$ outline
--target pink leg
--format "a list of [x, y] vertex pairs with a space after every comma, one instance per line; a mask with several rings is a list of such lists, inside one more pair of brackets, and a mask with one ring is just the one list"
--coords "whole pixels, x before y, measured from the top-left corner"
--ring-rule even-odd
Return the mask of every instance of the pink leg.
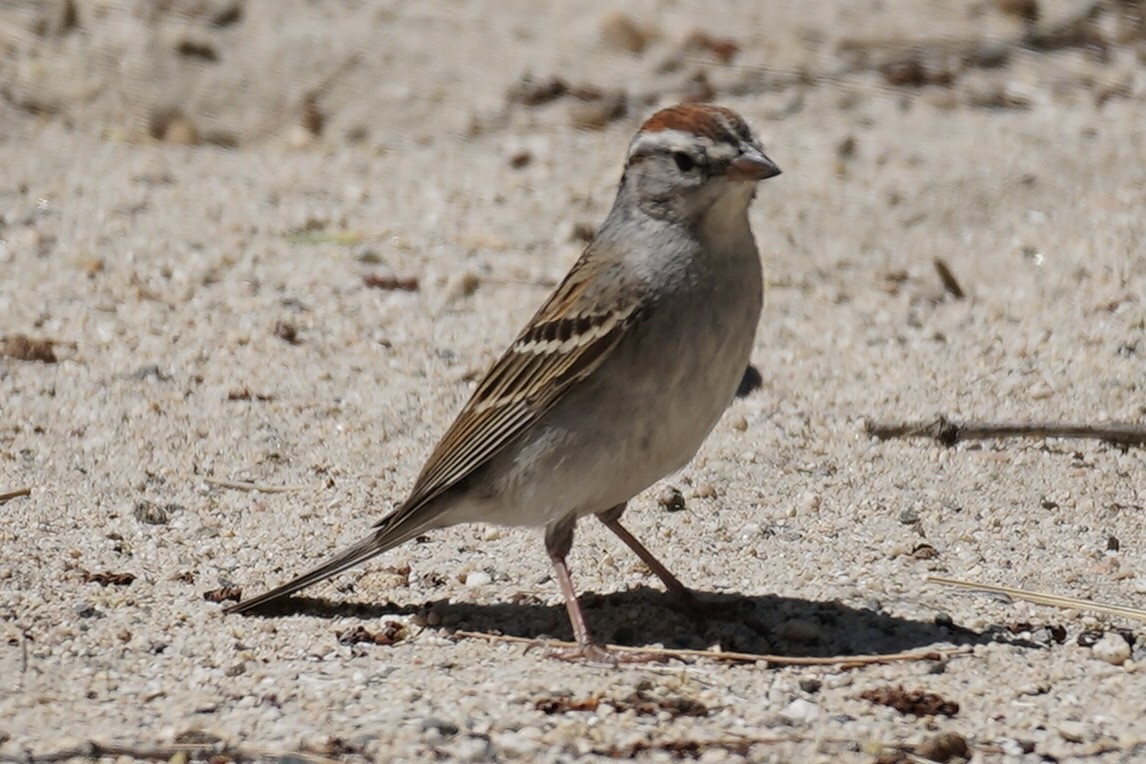
[[663, 656], [649, 655], [641, 653], [613, 653], [593, 640], [584, 617], [565, 559], [572, 545], [576, 516], [572, 516], [546, 528], [545, 537], [546, 547], [562, 592], [576, 643], [576, 647], [565, 650], [553, 650], [551, 656], [567, 660], [579, 660], [615, 664], [623, 662], [646, 662], [663, 660]]
[[577, 596], [566, 561], [567, 556], [572, 545], [576, 516], [571, 516], [545, 528], [545, 544], [564, 598], [567, 611], [577, 646], [569, 650], [554, 651], [554, 656], [569, 660], [586, 659], [593, 661], [609, 661], [610, 657], [606, 649], [593, 641]]
[[702, 602], [673, 574], [634, 536], [618, 521], [625, 507], [624, 503], [596, 516], [637, 555], [664, 584], [670, 593], [688, 610], [694, 614], [701, 615], [711, 610], [709, 606]]

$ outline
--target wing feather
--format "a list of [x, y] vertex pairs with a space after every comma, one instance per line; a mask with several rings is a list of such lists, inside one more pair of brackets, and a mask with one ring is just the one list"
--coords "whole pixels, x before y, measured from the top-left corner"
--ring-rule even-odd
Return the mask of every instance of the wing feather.
[[586, 253], [500, 359], [491, 367], [427, 461], [409, 497], [396, 514], [406, 514], [468, 477], [558, 402], [574, 384], [590, 375], [616, 347], [628, 327], [644, 315], [636, 299], [619, 299], [615, 288], [601, 289], [601, 283], [615, 283], [598, 275], [590, 281], [592, 253]]

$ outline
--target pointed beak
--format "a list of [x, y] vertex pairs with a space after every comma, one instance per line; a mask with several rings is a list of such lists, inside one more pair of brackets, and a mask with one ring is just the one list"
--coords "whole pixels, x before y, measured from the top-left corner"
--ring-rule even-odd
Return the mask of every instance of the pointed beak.
[[727, 172], [727, 176], [730, 180], [739, 181], [756, 182], [779, 175], [781, 171], [778, 166], [758, 149], [754, 147], [747, 147], [740, 156], [732, 161]]

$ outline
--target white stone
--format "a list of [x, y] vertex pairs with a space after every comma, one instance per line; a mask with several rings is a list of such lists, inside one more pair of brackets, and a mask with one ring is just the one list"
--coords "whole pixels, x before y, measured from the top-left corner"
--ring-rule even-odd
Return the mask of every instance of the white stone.
[[467, 573], [465, 580], [465, 586], [470, 587], [477, 587], [487, 585], [492, 582], [492, 578], [490, 574], [484, 571], [479, 570]]
[[1059, 723], [1057, 730], [1061, 738], [1068, 742], [1079, 743], [1084, 742], [1089, 736], [1089, 731], [1087, 725], [1078, 721], [1064, 721]]
[[820, 708], [814, 703], [802, 698], [796, 698], [784, 709], [779, 714], [793, 723], [798, 722], [808, 723], [816, 720], [820, 714]]
[[1094, 657], [1113, 665], [1120, 665], [1130, 658], [1131, 654], [1130, 646], [1123, 637], [1116, 633], [1108, 632], [1091, 647]]

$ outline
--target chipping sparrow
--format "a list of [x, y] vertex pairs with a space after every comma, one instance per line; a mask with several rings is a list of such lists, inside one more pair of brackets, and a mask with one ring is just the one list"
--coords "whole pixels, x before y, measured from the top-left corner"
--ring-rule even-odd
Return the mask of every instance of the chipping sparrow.
[[378, 523], [370, 535], [317, 568], [265, 594], [226, 609], [231, 613], [255, 609], [338, 573], [429, 530], [466, 522], [541, 526], [578, 646], [574, 655], [601, 658], [606, 653], [591, 639], [565, 562], [578, 518], [593, 513], [624, 541], [676, 595], [689, 600], [692, 594], [619, 522], [627, 501], [662, 477], [686, 465], [732, 399], [748, 361], [762, 305], [762, 270], [747, 214], [758, 181], [780, 174], [739, 116], [726, 108], [688, 103], [663, 109], [647, 120], [633, 138], [612, 211], [568, 275], [484, 378], [428, 459], [405, 502]]

